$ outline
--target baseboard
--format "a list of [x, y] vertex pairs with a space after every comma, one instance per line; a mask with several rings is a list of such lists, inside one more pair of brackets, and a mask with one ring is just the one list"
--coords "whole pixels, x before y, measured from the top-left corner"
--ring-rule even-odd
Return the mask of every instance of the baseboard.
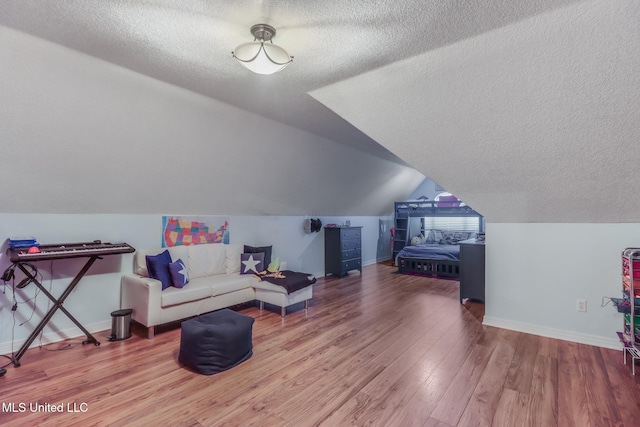
[[[41, 345], [46, 345], [66, 340], [86, 336], [78, 327], [74, 327], [60, 331], [50, 332], [46, 332], [43, 334], [41, 339], [39, 335], [33, 342], [29, 348], [39, 347]], [[26, 341], [27, 341], [28, 337], [24, 337], [16, 340], [13, 344], [9, 342], [0, 343], [0, 354], [4, 354], [8, 355], [17, 352]], [[87, 325], [82, 325], [92, 334], [111, 329], [111, 320], [107, 320]], [[99, 341], [106, 341], [107, 337], [98, 336], [94, 337]]]
[[484, 315], [483, 325], [496, 327], [545, 337], [557, 339], [611, 349], [621, 350], [622, 346], [620, 342], [617, 338], [607, 338], [599, 336], [552, 328], [545, 327], [509, 320], [491, 317]]
[[[361, 263], [362, 267], [366, 267], [367, 266], [376, 264], [380, 262], [389, 260], [392, 258], [382, 258], [384, 259], [376, 260], [362, 260]], [[314, 275], [318, 278], [323, 277], [325, 276], [325, 272], [323, 271], [321, 272], [314, 273]]]

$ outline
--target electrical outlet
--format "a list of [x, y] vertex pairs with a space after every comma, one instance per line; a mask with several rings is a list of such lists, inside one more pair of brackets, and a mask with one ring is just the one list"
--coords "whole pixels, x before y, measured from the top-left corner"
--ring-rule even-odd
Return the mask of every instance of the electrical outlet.
[[586, 312], [587, 310], [587, 300], [582, 299], [578, 299], [577, 302], [576, 306], [576, 310], [579, 312]]

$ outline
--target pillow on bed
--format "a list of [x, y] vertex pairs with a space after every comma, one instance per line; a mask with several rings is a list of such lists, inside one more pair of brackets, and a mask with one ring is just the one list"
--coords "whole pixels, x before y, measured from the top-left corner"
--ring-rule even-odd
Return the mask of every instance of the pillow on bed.
[[456, 244], [458, 240], [454, 238], [454, 233], [452, 232], [444, 232], [442, 235], [442, 239], [438, 242], [441, 244]]
[[426, 233], [425, 242], [426, 243], [436, 243], [439, 241], [435, 239], [435, 230], [430, 230]]
[[459, 235], [459, 240], [467, 240], [473, 237], [474, 237], [475, 233], [471, 232], [460, 232]]

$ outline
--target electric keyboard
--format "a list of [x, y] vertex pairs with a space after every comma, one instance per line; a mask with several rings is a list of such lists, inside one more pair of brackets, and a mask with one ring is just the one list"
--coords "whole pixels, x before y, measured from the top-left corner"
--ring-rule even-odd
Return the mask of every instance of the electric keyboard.
[[39, 252], [35, 252], [29, 253], [27, 248], [15, 249], [9, 249], [11, 262], [25, 262], [43, 260], [49, 260], [107, 255], [111, 255], [135, 252], [135, 249], [126, 243], [102, 243], [100, 240], [92, 242], [66, 243], [43, 245], [38, 246]]

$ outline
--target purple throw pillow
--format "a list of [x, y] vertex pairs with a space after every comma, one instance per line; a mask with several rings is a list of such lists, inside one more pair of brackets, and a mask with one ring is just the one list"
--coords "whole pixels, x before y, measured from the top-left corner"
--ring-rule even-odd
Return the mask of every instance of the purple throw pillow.
[[169, 265], [169, 269], [172, 277], [173, 286], [177, 288], [182, 288], [189, 283], [189, 279], [187, 267], [181, 259], [179, 259]]
[[162, 290], [164, 290], [172, 285], [172, 280], [168, 265], [171, 264], [172, 260], [168, 250], [165, 251], [157, 255], [147, 255], [146, 260], [147, 268], [149, 273], [149, 277], [159, 280], [162, 284]]

